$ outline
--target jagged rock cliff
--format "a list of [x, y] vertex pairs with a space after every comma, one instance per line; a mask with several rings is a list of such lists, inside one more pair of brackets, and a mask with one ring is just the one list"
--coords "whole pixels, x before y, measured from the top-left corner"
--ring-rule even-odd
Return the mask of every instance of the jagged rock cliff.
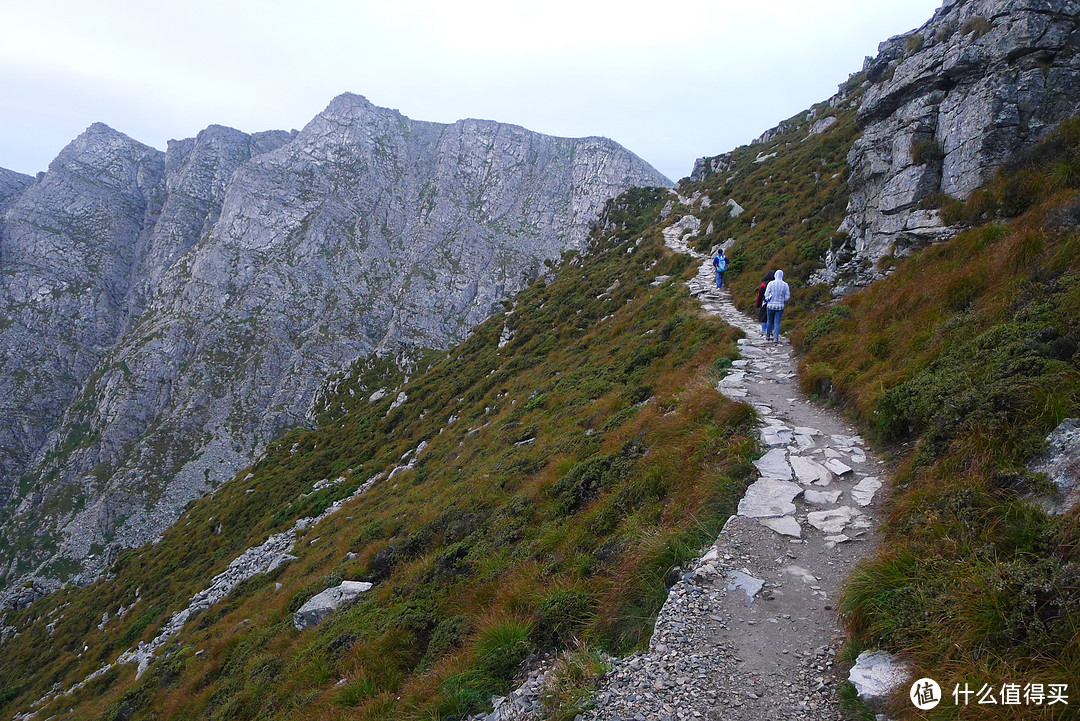
[[886, 255], [904, 255], [910, 249], [951, 235], [930, 200], [939, 193], [964, 199], [1006, 161], [1047, 134], [1058, 122], [1080, 111], [1080, 4], [1074, 0], [947, 0], [930, 21], [917, 30], [881, 43], [878, 55], [864, 64], [867, 86], [857, 115], [864, 132], [849, 154], [851, 196], [846, 220], [840, 229], [848, 238], [828, 253], [825, 270], [815, 279], [833, 284], [838, 294], [881, 276], [875, 264]]
[[457, 341], [566, 249], [579, 248], [604, 202], [632, 185], [671, 185], [667, 179], [613, 141], [601, 138], [562, 139], [491, 121], [465, 120], [449, 125], [414, 121], [353, 95], [342, 95], [299, 133], [272, 132], [250, 135], [215, 125], [160, 152], [96, 124], [68, 146], [38, 179], [0, 172], [0, 461], [1, 584], [30, 578], [46, 588], [68, 578], [89, 579], [105, 568], [115, 549], [152, 540], [190, 502], [249, 463], [277, 431], [300, 422], [320, 381], [358, 357], [400, 346], [441, 346]]

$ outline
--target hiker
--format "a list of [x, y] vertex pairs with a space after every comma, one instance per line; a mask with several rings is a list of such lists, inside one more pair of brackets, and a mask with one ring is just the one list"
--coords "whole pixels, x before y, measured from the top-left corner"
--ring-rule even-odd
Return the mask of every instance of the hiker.
[[783, 270], [775, 270], [775, 277], [766, 287], [764, 298], [767, 306], [767, 314], [766, 341], [772, 339], [776, 343], [780, 343], [780, 323], [785, 303], [790, 299], [790, 289], [787, 283], [783, 281]]
[[775, 271], [769, 271], [765, 276], [759, 287], [755, 303], [755, 307], [759, 309], [759, 320], [761, 323], [761, 336], [765, 337], [768, 321], [768, 314], [767, 305], [765, 301], [765, 294], [768, 283], [774, 279], [775, 275]]
[[723, 276], [726, 271], [727, 265], [727, 259], [722, 249], [718, 249], [717, 253], [712, 260], [716, 275], [716, 283], [717, 289], [721, 289], [723, 285]]

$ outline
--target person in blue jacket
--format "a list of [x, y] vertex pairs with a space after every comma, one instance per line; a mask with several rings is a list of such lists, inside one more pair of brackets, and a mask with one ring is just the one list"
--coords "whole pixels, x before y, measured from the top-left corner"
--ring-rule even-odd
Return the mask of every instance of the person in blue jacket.
[[776, 270], [774, 279], [767, 285], [764, 298], [766, 303], [768, 323], [766, 330], [766, 340], [772, 340], [776, 343], [780, 343], [780, 324], [785, 304], [791, 297], [789, 285], [783, 281], [783, 270]]
[[715, 270], [716, 278], [716, 283], [717, 289], [721, 289], [723, 285], [723, 277], [727, 267], [727, 259], [722, 249], [718, 249], [717, 253], [713, 257], [712, 262]]

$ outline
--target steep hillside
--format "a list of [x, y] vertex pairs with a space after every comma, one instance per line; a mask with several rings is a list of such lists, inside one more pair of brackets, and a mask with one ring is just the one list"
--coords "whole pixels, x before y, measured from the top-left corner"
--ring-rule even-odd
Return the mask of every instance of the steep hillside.
[[[450, 353], [428, 354], [429, 370], [377, 401], [354, 389], [393, 381], [377, 368], [362, 366], [337, 381], [318, 430], [294, 432], [274, 442], [256, 464], [187, 511], [159, 543], [126, 553], [111, 567], [108, 578], [86, 588], [68, 588], [5, 617], [0, 659], [3, 718], [30, 710], [56, 719], [211, 718], [415, 718], [447, 717], [482, 708], [493, 693], [507, 690], [521, 660], [538, 649], [598, 647], [621, 652], [644, 643], [665, 592], [664, 574], [713, 539], [740, 496], [751, 472], [753, 411], [727, 400], [714, 389], [718, 371], [734, 358], [737, 332], [701, 314], [680, 280], [694, 273], [687, 259], [664, 250], [658, 228], [667, 190], [630, 191], [611, 210], [586, 255], [568, 254], [557, 273], [518, 294], [513, 310], [490, 319]], [[296, 630], [293, 613], [319, 592], [343, 582], [364, 579], [376, 584], [357, 603], [308, 630]], [[239, 583], [240, 568], [270, 569]], [[270, 538], [263, 551], [232, 560]], [[325, 520], [294, 522], [330, 512]], [[143, 641], [138, 653], [117, 658]]]
[[[1080, 415], [1080, 120], [1064, 123], [1044, 144], [1009, 163], [989, 185], [945, 209], [951, 223], [972, 223], [961, 235], [900, 261], [891, 275], [814, 318], [802, 333], [802, 383], [809, 391], [842, 405], [884, 446], [893, 450], [898, 465], [884, 547], [849, 583], [844, 608], [851, 635], [850, 652], [877, 646], [900, 652], [915, 663], [915, 676], [930, 675], [949, 690], [963, 682], [978, 690], [986, 682], [1000, 690], [1003, 683], [1067, 683], [1074, 694], [1080, 676], [1080, 511], [1048, 515], [1069, 494], [1037, 472], [1036, 456], [1047, 450], [1046, 438], [1063, 420]], [[981, 708], [964, 718], [1055, 718], [1050, 710]], [[930, 718], [953, 718], [957, 710], [944, 708]], [[1078, 482], [1075, 466], [1058, 479]], [[895, 710], [910, 711], [905, 699]], [[1076, 452], [1074, 440], [1064, 453]]]
[[466, 120], [450, 125], [414, 121], [353, 95], [342, 95], [299, 133], [273, 132], [250, 135], [216, 125], [160, 153], [98, 123], [72, 143], [38, 180], [4, 176], [4, 193], [17, 190], [0, 224], [0, 409], [0, 585], [29, 580], [48, 589], [72, 577], [85, 583], [115, 559], [118, 549], [139, 545], [157, 536], [187, 504], [249, 463], [280, 430], [302, 424], [317, 389], [326, 377], [375, 352], [396, 356], [404, 349], [455, 344], [563, 251], [580, 247], [604, 202], [631, 186], [668, 184], [654, 169], [609, 139], [558, 139], [490, 121]]

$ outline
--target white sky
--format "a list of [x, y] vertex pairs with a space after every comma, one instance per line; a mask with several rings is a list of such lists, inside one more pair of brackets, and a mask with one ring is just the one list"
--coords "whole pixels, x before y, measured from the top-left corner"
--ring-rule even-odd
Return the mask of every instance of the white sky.
[[192, 136], [214, 122], [247, 131], [301, 128], [340, 92], [353, 91], [415, 119], [448, 122], [467, 117], [495, 119], [562, 136], [605, 135], [623, 144], [674, 180], [689, 174], [695, 157], [727, 152], [814, 103], [827, 99], [884, 39], [913, 29], [929, 19], [941, 0], [621, 0], [547, 0], [533, 5], [506, 0], [399, 0], [384, 2], [317, 0], [189, 0], [173, 2], [138, 0], [0, 0], [0, 167], [30, 173], [45, 169], [61, 148], [93, 122], [102, 121], [144, 143], [164, 149], [167, 139]]

